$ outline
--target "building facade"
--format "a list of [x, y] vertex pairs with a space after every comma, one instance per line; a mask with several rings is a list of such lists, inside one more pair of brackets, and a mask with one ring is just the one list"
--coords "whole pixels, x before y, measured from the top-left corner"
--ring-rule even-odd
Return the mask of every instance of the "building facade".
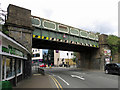
[[32, 63], [43, 63], [48, 65], [48, 66], [52, 64], [53, 66], [54, 64], [54, 54], [53, 50], [43, 49], [32, 48], [33, 57], [32, 58]]
[[18, 82], [23, 79], [26, 77], [24, 76], [28, 73], [25, 70], [27, 66], [26, 67], [26, 63], [28, 60], [28, 54], [30, 54], [30, 53], [27, 49], [17, 42], [11, 38], [1, 32], [0, 33], [0, 81], [10, 81], [12, 85], [16, 85], [17, 83]]
[[39, 61], [43, 61], [43, 56], [42, 52], [43, 54], [42, 49], [40, 49], [32, 48], [32, 55], [33, 55], [32, 59], [32, 63], [39, 62]]
[[64, 51], [58, 50], [54, 50], [54, 65], [57, 66], [58, 66], [64, 62], [64, 64], [71, 65], [75, 64], [72, 59], [74, 58], [73, 52], [71, 51]]

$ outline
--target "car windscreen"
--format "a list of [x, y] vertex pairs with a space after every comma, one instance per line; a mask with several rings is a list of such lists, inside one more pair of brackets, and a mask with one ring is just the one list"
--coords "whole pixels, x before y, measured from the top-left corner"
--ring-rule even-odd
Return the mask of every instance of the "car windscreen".
[[119, 66], [120, 68], [120, 64], [116, 64]]

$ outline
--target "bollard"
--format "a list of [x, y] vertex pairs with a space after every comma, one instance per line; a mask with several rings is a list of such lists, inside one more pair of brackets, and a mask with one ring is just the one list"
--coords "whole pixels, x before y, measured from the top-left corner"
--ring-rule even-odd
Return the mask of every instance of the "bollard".
[[44, 69], [40, 68], [38, 68], [38, 73], [39, 73], [43, 75], [45, 75]]

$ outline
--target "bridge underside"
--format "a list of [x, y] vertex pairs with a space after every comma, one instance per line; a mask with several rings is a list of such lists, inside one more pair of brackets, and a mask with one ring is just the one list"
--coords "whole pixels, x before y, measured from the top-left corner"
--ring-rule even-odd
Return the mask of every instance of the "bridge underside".
[[46, 49], [60, 50], [69, 51], [82, 52], [86, 52], [87, 51], [88, 52], [94, 49], [98, 49], [99, 48], [85, 46], [73, 44], [66, 43], [60, 42], [50, 41], [46, 40], [38, 39], [33, 38], [32, 41], [32, 48]]
[[[97, 53], [98, 49], [99, 48], [90, 47], [79, 45], [66, 43], [60, 42], [50, 41], [46, 40], [38, 39], [33, 38], [32, 41], [32, 48], [46, 49], [59, 50], [71, 51], [78, 52], [78, 56], [77, 54], [78, 59], [77, 63], [79, 68], [95, 69], [99, 69], [100, 68], [99, 64], [100, 66], [100, 62], [98, 61], [101, 61], [95, 58], [97, 57], [95, 57]], [[79, 62], [80, 60], [80, 64]]]

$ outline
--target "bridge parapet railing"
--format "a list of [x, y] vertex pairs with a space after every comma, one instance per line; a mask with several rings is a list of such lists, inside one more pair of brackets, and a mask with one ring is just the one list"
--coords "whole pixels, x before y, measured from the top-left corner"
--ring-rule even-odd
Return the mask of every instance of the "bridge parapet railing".
[[97, 48], [99, 47], [99, 43], [98, 36], [97, 34], [93, 33], [83, 30], [79, 29], [66, 25], [52, 21], [45, 19], [33, 16], [31, 19], [32, 23], [32, 24], [35, 28], [33, 34], [33, 38], [35, 38], [47, 40], [57, 41], [62, 42], [81, 45], [93, 47], [97, 47]]

